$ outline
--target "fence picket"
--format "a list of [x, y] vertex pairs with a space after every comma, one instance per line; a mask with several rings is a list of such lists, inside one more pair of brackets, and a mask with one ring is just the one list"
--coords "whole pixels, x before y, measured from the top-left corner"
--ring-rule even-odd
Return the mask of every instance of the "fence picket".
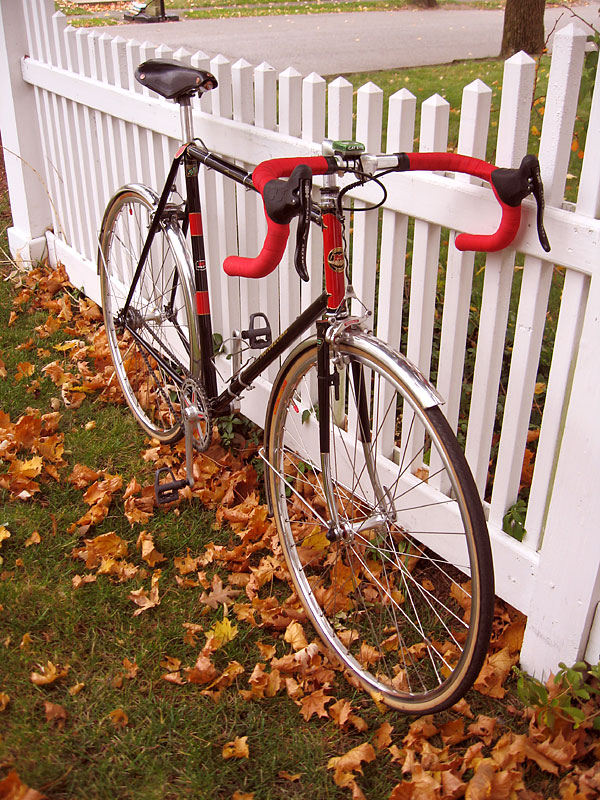
[[[540, 548], [554, 479], [556, 462], [559, 453], [562, 427], [571, 394], [572, 381], [586, 308], [589, 289], [589, 277], [582, 273], [574, 270], [568, 270], [565, 277], [546, 393], [543, 415], [525, 524], [528, 536], [534, 539]], [[600, 216], [600, 162], [593, 147], [586, 147], [584, 156], [577, 200], [577, 212], [596, 219]], [[596, 142], [600, 133], [600, 72], [597, 72], [585, 142]]]
[[536, 76], [536, 61], [522, 51], [509, 58], [505, 63], [503, 73], [503, 87], [499, 117], [495, 164], [507, 168], [517, 167], [527, 151], [530, 129], [530, 120], [531, 106]]
[[[326, 82], [322, 77], [313, 72], [303, 80], [302, 91], [302, 138], [306, 141], [312, 143], [321, 143], [325, 136], [325, 122]], [[321, 291], [322, 271], [322, 246], [315, 240], [319, 237], [309, 237], [307, 257], [307, 267], [310, 280], [308, 284], [301, 284], [301, 301], [302, 307], [306, 307]]]
[[327, 106], [328, 114], [328, 135], [330, 139], [337, 140], [348, 140], [352, 138], [353, 112], [353, 87], [351, 83], [342, 77], [338, 77], [328, 85], [328, 102]]
[[[214, 174], [214, 202], [208, 206], [214, 210], [221, 224], [211, 226], [206, 232], [211, 260], [209, 264], [209, 277], [212, 294], [211, 303], [211, 310], [214, 316], [214, 331], [222, 334], [224, 339], [229, 339], [232, 331], [240, 328], [239, 283], [225, 280], [222, 267], [225, 257], [237, 251], [236, 218], [230, 211], [235, 208], [235, 186], [221, 175]], [[218, 80], [218, 88], [208, 93], [213, 96], [212, 114], [231, 120], [233, 115], [232, 75], [231, 61], [221, 56], [211, 59], [211, 71]]]
[[[277, 72], [268, 63], [263, 62], [254, 70], [255, 98], [255, 123], [257, 127], [273, 131], [277, 130]], [[287, 267], [283, 264], [270, 275], [258, 281], [259, 295], [259, 309], [266, 314], [274, 331], [280, 331], [280, 307], [279, 303], [280, 291], [280, 278], [289, 279], [289, 274], [282, 277], [282, 273]], [[266, 234], [266, 223], [259, 199], [254, 198], [259, 208], [258, 214], [259, 224], [259, 240], [261, 244]], [[277, 368], [275, 364], [268, 371], [269, 380], [274, 380]]]
[[[243, 187], [237, 187], [236, 192], [238, 236], [238, 244], [243, 250], [242, 255], [252, 256], [259, 252], [258, 228], [259, 212], [255, 197]], [[254, 124], [254, 106], [253, 99], [254, 67], [244, 59], [240, 59], [232, 65], [233, 119], [248, 124]], [[259, 308], [258, 281], [235, 279], [239, 282], [241, 318], [242, 323], [249, 319], [249, 314]], [[221, 280], [234, 281], [223, 274]], [[252, 170], [252, 165], [243, 163], [248, 170]]]
[[[394, 213], [384, 207], [382, 214], [382, 234], [379, 276], [377, 335], [397, 349], [401, 347], [401, 328], [404, 299], [405, 266], [408, 230], [408, 215]], [[388, 108], [388, 118], [386, 148], [386, 152], [412, 152], [416, 112], [416, 97], [407, 89], [403, 88], [390, 97]]]
[[[77, 175], [80, 168], [79, 161], [76, 157], [77, 151], [74, 135], [74, 124], [72, 124], [72, 104], [65, 97], [60, 97], [60, 107], [62, 122], [58, 121], [56, 125], [56, 130], [62, 133], [67, 164], [65, 174], [73, 176]], [[82, 216], [84, 204], [84, 198], [81, 192], [81, 183], [75, 180], [66, 195], [66, 200], [69, 212], [67, 216], [70, 220], [67, 240], [78, 252], [83, 250], [83, 231]], [[52, 17], [53, 63], [61, 69], [66, 69], [66, 63], [64, 49], [64, 39], [66, 27], [66, 16], [60, 12], [56, 12]]]
[[548, 83], [539, 152], [540, 165], [544, 183], [546, 203], [559, 206], [563, 200], [572, 140], [587, 33], [572, 22], [555, 34], [552, 59]]
[[295, 68], [290, 67], [279, 74], [279, 131], [283, 134], [296, 137], [301, 136], [302, 124], [302, 76]]
[[[404, 302], [405, 278], [405, 266], [408, 236], [408, 215], [396, 213], [385, 207], [382, 212], [382, 233], [377, 310], [377, 335], [397, 350], [401, 350], [401, 333]], [[402, 88], [389, 99], [386, 152], [411, 152], [413, 147], [416, 111], [416, 98], [409, 90]], [[394, 415], [386, 415], [384, 411], [391, 398], [390, 387], [384, 387], [379, 408], [379, 418], [383, 420], [382, 431], [378, 443], [378, 452], [392, 458], [396, 435]]]
[[[407, 356], [428, 378], [430, 373], [434, 316], [435, 308], [441, 232], [440, 226], [416, 219], [414, 225], [414, 232], [408, 329]], [[420, 152], [446, 151], [447, 145], [450, 106], [440, 95], [434, 95], [422, 104], [420, 135]], [[406, 456], [409, 464], [418, 457], [422, 447], [422, 437], [414, 434], [416, 425], [411, 414], [404, 413], [402, 425], [402, 451]]]
[[[515, 253], [513, 248], [486, 256], [484, 282], [481, 303], [479, 327], [465, 450], [479, 493], [483, 497], [485, 493], [497, 406], [498, 390], [504, 354], [504, 346], [513, 277]], [[535, 77], [535, 61], [520, 53], [507, 60], [504, 67], [503, 90], [499, 119], [496, 154], [496, 164], [509, 167], [518, 165], [526, 150], [529, 131], [531, 106]]]
[[[361, 210], [369, 207], [361, 201], [355, 201], [354, 225], [352, 243], [352, 281], [359, 299], [352, 302], [352, 313], [359, 315], [364, 314], [364, 306], [373, 313], [375, 306], [375, 285], [378, 245], [379, 214]], [[380, 152], [381, 148], [383, 102], [383, 91], [370, 81], [357, 91], [357, 109], [356, 138], [365, 145], [367, 152]]]
[[[52, 99], [47, 91], [35, 87], [36, 104], [42, 132], [42, 150], [46, 176], [46, 181], [51, 200], [53, 224], [61, 233], [64, 238], [66, 223], [64, 189], [60, 177], [60, 163], [55, 140], [55, 134], [51, 121], [51, 111]], [[35, 11], [33, 0], [26, 0], [24, 5], [27, 33], [32, 56], [43, 61], [46, 56], [42, 31], [46, 31]]]
[[[290, 67], [279, 75], [279, 132], [286, 135], [297, 136], [301, 135], [302, 121], [302, 77], [298, 71]], [[292, 249], [288, 246], [282, 262], [279, 268], [280, 276], [280, 325], [283, 330], [299, 315], [301, 309], [300, 298], [300, 283], [293, 265], [293, 256]], [[290, 240], [294, 241], [296, 228], [294, 223], [291, 227]]]

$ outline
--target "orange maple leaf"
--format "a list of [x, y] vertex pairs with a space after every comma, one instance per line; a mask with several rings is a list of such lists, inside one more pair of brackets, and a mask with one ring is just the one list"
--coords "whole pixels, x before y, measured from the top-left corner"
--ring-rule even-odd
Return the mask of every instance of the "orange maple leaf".
[[328, 713], [325, 707], [334, 698], [325, 694], [326, 689], [320, 689], [304, 697], [297, 703], [301, 708], [301, 714], [307, 722], [315, 713], [319, 717], [328, 717]]
[[230, 602], [232, 598], [240, 594], [239, 590], [232, 589], [231, 587], [224, 587], [221, 579], [219, 575], [215, 573], [212, 580], [212, 588], [210, 593], [203, 592], [200, 598], [200, 602], [213, 609], [217, 609], [219, 604], [225, 605]]

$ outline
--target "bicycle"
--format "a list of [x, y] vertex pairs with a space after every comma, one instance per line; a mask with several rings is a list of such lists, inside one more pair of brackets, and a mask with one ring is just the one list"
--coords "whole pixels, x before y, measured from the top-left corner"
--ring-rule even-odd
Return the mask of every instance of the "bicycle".
[[[173, 502], [184, 485], [193, 485], [192, 453], [210, 445], [213, 418], [228, 411], [232, 402], [297, 341], [274, 380], [266, 414], [263, 457], [268, 500], [297, 597], [324, 644], [367, 691], [393, 708], [416, 715], [451, 707], [475, 681], [484, 660], [490, 638], [494, 600], [493, 566], [485, 516], [466, 460], [440, 408], [443, 399], [406, 358], [368, 332], [368, 316], [352, 316], [342, 199], [354, 184], [377, 180], [391, 172], [419, 169], [464, 172], [489, 181], [502, 208], [502, 222], [494, 235], [459, 234], [455, 239], [458, 249], [497, 250], [507, 246], [518, 232], [522, 199], [533, 191], [538, 203], [538, 231], [543, 248], [550, 249], [542, 225], [543, 191], [537, 158], [527, 155], [518, 169], [500, 169], [477, 159], [446, 153], [368, 155], [357, 142], [324, 142], [323, 155], [265, 161], [251, 173], [208, 150], [193, 134], [191, 98], [217, 87], [212, 74], [169, 61], [151, 60], [136, 68], [138, 82], [180, 105], [183, 137], [160, 195], [144, 185], [131, 184], [120, 188], [109, 202], [100, 229], [98, 258], [104, 320], [116, 374], [128, 405], [147, 435], [167, 444], [186, 436], [186, 478], [177, 479], [167, 470], [156, 471], [156, 502]], [[277, 268], [287, 244], [291, 219], [298, 218], [294, 265], [302, 280], [307, 281], [306, 252], [309, 224], [317, 222], [323, 233], [325, 289], [274, 342], [266, 316], [254, 314], [248, 330], [236, 336], [261, 354], [237, 367], [221, 392], [217, 388], [198, 178], [200, 164], [262, 194], [267, 220], [267, 238], [257, 258], [228, 257], [223, 264], [227, 275], [260, 278]], [[186, 200], [176, 197], [175, 179], [184, 165]], [[312, 175], [323, 175], [319, 204], [312, 202]], [[451, 564], [443, 558], [449, 538], [461, 544]], [[338, 173], [353, 173], [356, 183], [339, 188]], [[316, 323], [316, 335], [305, 336]]]

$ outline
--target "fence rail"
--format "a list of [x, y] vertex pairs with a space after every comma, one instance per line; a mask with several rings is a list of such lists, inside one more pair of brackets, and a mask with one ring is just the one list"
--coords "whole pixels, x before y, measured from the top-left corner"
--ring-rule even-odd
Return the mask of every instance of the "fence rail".
[[[538, 245], [533, 202], [525, 201], [521, 230], [510, 251], [488, 255], [484, 264], [453, 246], [456, 231], [496, 229], [499, 209], [489, 189], [464, 176], [408, 173], [389, 176], [387, 200], [381, 213], [356, 214], [352, 232], [353, 284], [362, 301], [375, 312], [377, 335], [406, 353], [446, 396], [445, 414], [456, 429], [465, 399], [464, 378], [471, 306], [478, 273], [483, 272], [480, 320], [465, 430], [466, 452], [488, 512], [499, 595], [529, 616], [521, 661], [537, 674], [586, 654], [593, 661], [600, 657], [598, 626], [593, 621], [600, 594], [600, 501], [594, 478], [600, 474], [599, 347], [600, 162], [593, 148], [600, 132], [600, 89], [594, 93], [576, 204], [565, 204], [564, 197], [587, 33], [572, 24], [556, 33], [539, 152], [547, 199], [546, 225], [553, 250], [547, 256]], [[161, 186], [181, 129], [178, 108], [133, 82], [134, 66], [149, 57], [169, 57], [215, 73], [220, 86], [193, 105], [196, 129], [208, 147], [250, 167], [270, 157], [319, 153], [322, 138], [358, 138], [371, 151], [412, 151], [415, 134], [416, 98], [405, 88], [390, 97], [384, 131], [384, 94], [371, 82], [356, 91], [343, 77], [328, 83], [314, 73], [304, 78], [291, 68], [278, 75], [267, 63], [258, 66], [153, 46], [69, 26], [50, 0], [0, 0], [0, 68], [10, 95], [0, 114], [14, 222], [9, 234], [12, 251], [27, 257], [46, 241], [52, 261], [63, 261], [73, 283], [99, 301], [95, 261], [98, 229], [105, 204], [117, 186], [132, 181]], [[200, 181], [203, 204], [214, 211], [205, 234], [216, 328], [226, 339], [258, 307], [267, 314], [274, 329], [283, 329], [320, 290], [322, 255], [315, 240], [310, 245], [311, 284], [299, 287], [288, 252], [276, 273], [260, 281], [225, 278], [220, 265], [233, 252], [254, 256], [264, 233], [264, 219], [258, 198], [209, 171]], [[536, 64], [522, 52], [506, 62], [495, 149], [498, 166], [516, 166], [527, 149]], [[518, 542], [502, 531], [503, 516], [518, 498], [551, 291], [559, 280], [562, 296], [527, 511], [525, 540]], [[484, 158], [490, 133], [491, 89], [478, 79], [463, 89], [458, 152]], [[450, 107], [436, 94], [422, 104], [418, 138], [421, 151], [447, 150]], [[264, 380], [243, 401], [241, 410], [261, 425], [270, 383]], [[519, 293], [507, 386], [500, 387], [511, 307], [515, 293]], [[379, 199], [373, 186], [353, 191], [357, 206]], [[499, 437], [495, 429], [500, 397], [505, 407]], [[486, 490], [492, 452], [496, 453], [493, 486]], [[219, 364], [225, 378], [230, 362]]]

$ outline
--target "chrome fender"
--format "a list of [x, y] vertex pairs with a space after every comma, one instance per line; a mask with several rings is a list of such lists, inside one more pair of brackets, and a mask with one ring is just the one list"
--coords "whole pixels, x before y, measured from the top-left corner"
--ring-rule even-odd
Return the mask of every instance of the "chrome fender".
[[350, 351], [354, 350], [376, 357], [391, 369], [397, 369], [402, 377], [403, 387], [416, 402], [424, 408], [429, 408], [444, 404], [444, 400], [437, 390], [414, 364], [410, 362], [407, 358], [373, 335], [364, 331], [357, 327], [347, 327], [333, 333], [330, 343], [335, 350], [336, 345], [343, 345]]

